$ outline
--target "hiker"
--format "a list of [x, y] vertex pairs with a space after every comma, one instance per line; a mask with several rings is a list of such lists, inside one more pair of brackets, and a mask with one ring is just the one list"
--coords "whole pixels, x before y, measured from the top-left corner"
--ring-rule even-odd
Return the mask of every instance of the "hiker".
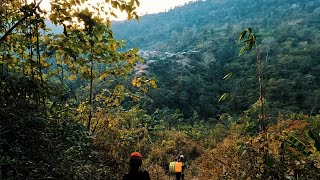
[[181, 151], [180, 154], [177, 158], [176, 156], [177, 163], [175, 164], [176, 168], [175, 166], [176, 171], [175, 169], [176, 180], [184, 180], [184, 171], [186, 166], [185, 163], [186, 162], [185, 159], [184, 155], [183, 155]]
[[130, 155], [129, 168], [129, 173], [124, 175], [122, 179], [123, 180], [150, 180], [150, 176], [148, 172], [147, 171], [143, 171], [140, 169], [142, 165], [142, 155], [138, 152], [134, 152]]

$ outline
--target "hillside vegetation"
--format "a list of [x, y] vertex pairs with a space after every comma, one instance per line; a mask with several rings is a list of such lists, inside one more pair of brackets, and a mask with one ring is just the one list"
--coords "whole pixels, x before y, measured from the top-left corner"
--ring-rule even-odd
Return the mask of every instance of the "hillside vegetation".
[[[167, 180], [173, 176], [168, 170], [169, 165], [179, 153], [183, 153], [187, 161], [185, 175], [186, 179], [317, 179], [320, 175], [320, 142], [319, 138], [320, 122], [319, 110], [320, 86], [319, 21], [320, 1], [274, 0], [206, 0], [190, 3], [163, 13], [138, 17], [135, 10], [140, 3], [136, 0], [127, 1], [119, 0], [102, 2], [100, 6], [93, 5], [86, 9], [75, 9], [87, 1], [52, 0], [52, 11], [49, 16], [39, 6], [40, 0], [29, 4], [23, 0], [3, 0], [0, 9], [0, 179], [121, 179], [128, 171], [130, 152], [139, 151], [143, 157], [143, 168], [149, 172], [152, 179]], [[131, 21], [113, 22], [95, 13], [111, 15], [118, 9], [125, 11]], [[255, 45], [240, 51], [242, 44], [237, 42], [248, 37], [248, 33], [254, 34]], [[239, 35], [244, 30], [249, 32], [244, 36]], [[259, 71], [264, 76], [259, 82]], [[263, 92], [258, 88], [263, 84]], [[75, 19], [84, 24], [75, 23]]]
[[[240, 46], [236, 41], [241, 31], [248, 27], [254, 28], [264, 66], [264, 83], [266, 87], [266, 98], [270, 114], [286, 113], [304, 113], [313, 115], [319, 112], [318, 100], [319, 96], [319, 77], [318, 73], [319, 63], [319, 36], [317, 32], [319, 25], [317, 18], [319, 2], [315, 1], [302, 2], [298, 1], [255, 1], [251, 0], [241, 1], [211, 1], [207, 0], [193, 3], [161, 14], [144, 16], [140, 22], [116, 23], [114, 29], [115, 35], [128, 40], [128, 47], [136, 46], [143, 50], [150, 51], [156, 51], [156, 55], [146, 58], [150, 68], [149, 72], [159, 79], [159, 88], [151, 91], [151, 97], [154, 101], [154, 108], [168, 107], [172, 109], [179, 109], [189, 118], [195, 111], [206, 119], [223, 113], [240, 114], [251, 107], [258, 98], [258, 85], [256, 67], [254, 56], [249, 54], [242, 57], [238, 57]], [[218, 100], [222, 92], [229, 92], [231, 100], [221, 105]], [[223, 77], [231, 72], [235, 75], [231, 81], [222, 81]], [[177, 56], [167, 56], [166, 51]]]

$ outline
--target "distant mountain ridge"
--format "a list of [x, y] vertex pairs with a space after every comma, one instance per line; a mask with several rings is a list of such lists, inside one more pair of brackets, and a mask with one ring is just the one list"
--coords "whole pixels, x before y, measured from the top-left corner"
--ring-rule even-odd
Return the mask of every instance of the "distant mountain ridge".
[[[318, 7], [319, 7], [320, 2], [316, 0], [311, 1], [287, 0], [208, 0], [204, 1], [199, 1], [190, 3], [184, 6], [173, 9], [171, 11], [157, 14], [142, 16], [140, 22], [134, 21], [129, 21], [117, 22], [113, 24], [113, 29], [117, 38], [127, 40], [127, 44], [128, 48], [137, 47], [144, 49], [151, 49], [160, 46], [170, 40], [176, 33], [180, 34], [187, 30], [198, 32], [211, 27], [217, 28], [225, 26], [238, 26], [238, 30], [232, 27], [231, 31], [239, 31], [244, 28], [251, 26], [255, 29], [265, 28], [266, 29], [273, 29], [281, 24], [303, 18], [301, 12], [306, 12], [310, 13]], [[304, 19], [307, 21], [311, 21], [311, 19]], [[317, 19], [315, 15], [313, 20]]]

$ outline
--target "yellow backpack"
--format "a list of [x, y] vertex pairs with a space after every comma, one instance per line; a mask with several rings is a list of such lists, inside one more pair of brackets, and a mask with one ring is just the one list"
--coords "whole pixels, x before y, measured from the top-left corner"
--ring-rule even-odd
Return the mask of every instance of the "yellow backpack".
[[177, 173], [182, 172], [182, 168], [183, 164], [182, 162], [170, 162], [169, 165], [169, 173]]
[[169, 173], [175, 173], [175, 163], [177, 162], [170, 162], [169, 167]]

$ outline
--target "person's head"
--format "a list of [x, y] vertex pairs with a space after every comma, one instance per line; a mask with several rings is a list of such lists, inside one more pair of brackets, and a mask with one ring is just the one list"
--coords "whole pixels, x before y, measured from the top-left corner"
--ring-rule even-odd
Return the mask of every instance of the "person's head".
[[132, 154], [131, 152], [130, 159], [130, 172], [138, 172], [140, 167], [141, 167], [142, 163], [142, 155], [138, 152], [133, 152]]
[[178, 158], [178, 162], [180, 162], [184, 161], [184, 155], [181, 154]]

